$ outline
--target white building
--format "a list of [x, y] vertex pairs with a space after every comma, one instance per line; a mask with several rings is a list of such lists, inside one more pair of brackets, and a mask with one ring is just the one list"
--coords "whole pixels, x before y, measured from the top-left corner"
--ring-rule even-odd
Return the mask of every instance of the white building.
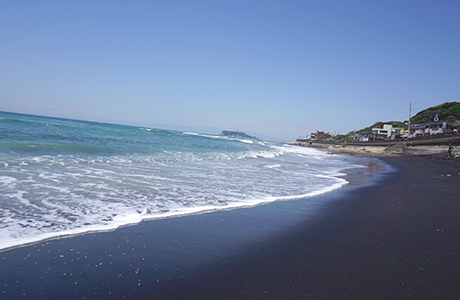
[[424, 136], [428, 135], [432, 135], [441, 134], [452, 131], [452, 125], [450, 122], [444, 121], [445, 122], [429, 123], [424, 123], [418, 124], [411, 126], [411, 133], [410, 137]]
[[372, 134], [375, 134], [383, 137], [388, 138], [394, 139], [396, 135], [402, 134], [401, 133], [401, 129], [399, 128], [393, 128], [393, 125], [388, 124], [384, 124], [383, 127], [384, 128], [373, 128], [372, 130]]

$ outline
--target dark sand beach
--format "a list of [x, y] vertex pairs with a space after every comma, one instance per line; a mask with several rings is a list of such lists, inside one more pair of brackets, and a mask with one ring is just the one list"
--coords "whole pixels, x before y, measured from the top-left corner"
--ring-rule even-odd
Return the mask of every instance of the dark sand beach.
[[460, 159], [448, 159], [444, 155], [385, 157], [379, 158], [394, 169], [380, 176], [375, 184], [363, 186], [351, 186], [322, 196], [294, 201], [283, 201], [254, 207], [145, 222], [110, 232], [89, 234], [47, 241], [6, 251], [0, 252], [0, 299], [460, 299]]

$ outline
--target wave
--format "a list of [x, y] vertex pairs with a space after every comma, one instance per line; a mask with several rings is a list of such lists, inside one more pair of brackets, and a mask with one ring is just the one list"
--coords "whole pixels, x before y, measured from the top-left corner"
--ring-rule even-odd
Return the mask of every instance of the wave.
[[[33, 122], [3, 126], [0, 147], [0, 237], [3, 249], [54, 237], [113, 229], [145, 220], [257, 205], [275, 201], [310, 197], [339, 188], [346, 183], [339, 172], [353, 164], [314, 149], [230, 137], [129, 126], [25, 116], [19, 114], [18, 118]], [[2, 113], [2, 117], [11, 117]]]
[[[218, 139], [232, 141], [239, 141], [245, 143], [252, 144], [255, 142], [252, 140], [246, 139], [236, 138], [225, 136], [220, 135], [202, 134], [197, 133], [193, 132], [183, 132], [184, 135], [190, 135], [203, 137], [208, 138]], [[258, 144], [263, 145], [265, 145], [266, 144], [260, 143]]]
[[[42, 147], [35, 145], [22, 145], [16, 149], [21, 149], [23, 155], [4, 157], [0, 163], [0, 167], [18, 167], [63, 166], [74, 165], [118, 163], [162, 163], [187, 162], [207, 161], [238, 160], [250, 158], [273, 158], [280, 155], [285, 152], [274, 149], [270, 150], [246, 151], [224, 153], [222, 152], [190, 153], [178, 151], [165, 151], [142, 154], [109, 155], [110, 153], [103, 154], [96, 149], [85, 149], [88, 151], [79, 151], [79, 154], [72, 154], [72, 150], [68, 155], [63, 154], [57, 155], [50, 155], [52, 151], [46, 151], [51, 149], [55, 150], [52, 146]], [[95, 156], [94, 153], [100, 154]]]
[[94, 145], [76, 144], [66, 144], [62, 143], [58, 144], [44, 144], [29, 142], [0, 142], [0, 149], [4, 151], [10, 151], [33, 152], [48, 152], [46, 153], [55, 152], [74, 152], [93, 153], [108, 152], [112, 152], [109, 148], [105, 147], [99, 147]]
[[190, 135], [202, 137], [216, 139], [222, 139], [226, 138], [224, 136], [208, 134], [203, 134], [192, 132], [182, 132], [182, 134], [186, 135]]
[[[302, 194], [297, 194], [275, 197], [269, 196], [247, 199], [243, 202], [228, 203], [225, 205], [207, 205], [192, 207], [184, 207], [176, 206], [165, 208], [158, 213], [152, 213], [152, 209], [147, 207], [142, 209], [133, 210], [132, 208], [111, 204], [112, 207], [116, 213], [108, 214], [103, 218], [104, 222], [97, 224], [93, 224], [52, 232], [37, 232], [28, 224], [24, 224], [13, 219], [5, 218], [8, 224], [16, 224], [11, 226], [6, 228], [10, 235], [3, 231], [0, 235], [3, 241], [0, 247], [0, 251], [7, 250], [11, 248], [32, 244], [46, 240], [55, 238], [78, 235], [93, 232], [98, 232], [111, 231], [124, 226], [134, 225], [146, 220], [152, 220], [183, 216], [193, 214], [208, 213], [221, 210], [227, 210], [250, 207], [269, 203], [277, 201], [284, 201], [315, 197], [332, 191], [340, 188], [348, 183], [345, 179], [339, 179], [336, 183], [315, 191]], [[12, 180], [0, 177], [0, 183], [11, 183]], [[76, 215], [70, 213], [67, 219], [72, 220]], [[29, 235], [22, 232], [25, 228]], [[13, 240], [9, 236], [16, 236]], [[62, 209], [58, 205], [57, 209]]]

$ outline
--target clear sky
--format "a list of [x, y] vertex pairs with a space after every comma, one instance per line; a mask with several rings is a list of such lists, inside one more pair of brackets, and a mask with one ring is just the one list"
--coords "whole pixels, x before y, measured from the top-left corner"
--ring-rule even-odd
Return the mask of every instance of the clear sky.
[[208, 133], [218, 133], [222, 130], [238, 130], [264, 138], [280, 141], [290, 141], [316, 130], [345, 133], [372, 125], [376, 121], [407, 120], [411, 101], [413, 114], [430, 106], [460, 100], [460, 1], [406, 1], [402, 0], [324, 1], [252, 1], [248, 0], [190, 1], [20, 1], [0, 0], [0, 111], [5, 111], [171, 129], [187, 129]]

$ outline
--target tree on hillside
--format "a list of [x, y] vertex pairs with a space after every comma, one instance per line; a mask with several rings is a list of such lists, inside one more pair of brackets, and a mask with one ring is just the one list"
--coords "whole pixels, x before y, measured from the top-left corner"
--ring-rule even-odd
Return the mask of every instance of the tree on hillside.
[[448, 121], [452, 122], [456, 120], [460, 119], [460, 102], [446, 102], [446, 103], [428, 108], [416, 114], [411, 120], [411, 124], [427, 123], [434, 122], [435, 115], [438, 114], [439, 116], [439, 121]]

